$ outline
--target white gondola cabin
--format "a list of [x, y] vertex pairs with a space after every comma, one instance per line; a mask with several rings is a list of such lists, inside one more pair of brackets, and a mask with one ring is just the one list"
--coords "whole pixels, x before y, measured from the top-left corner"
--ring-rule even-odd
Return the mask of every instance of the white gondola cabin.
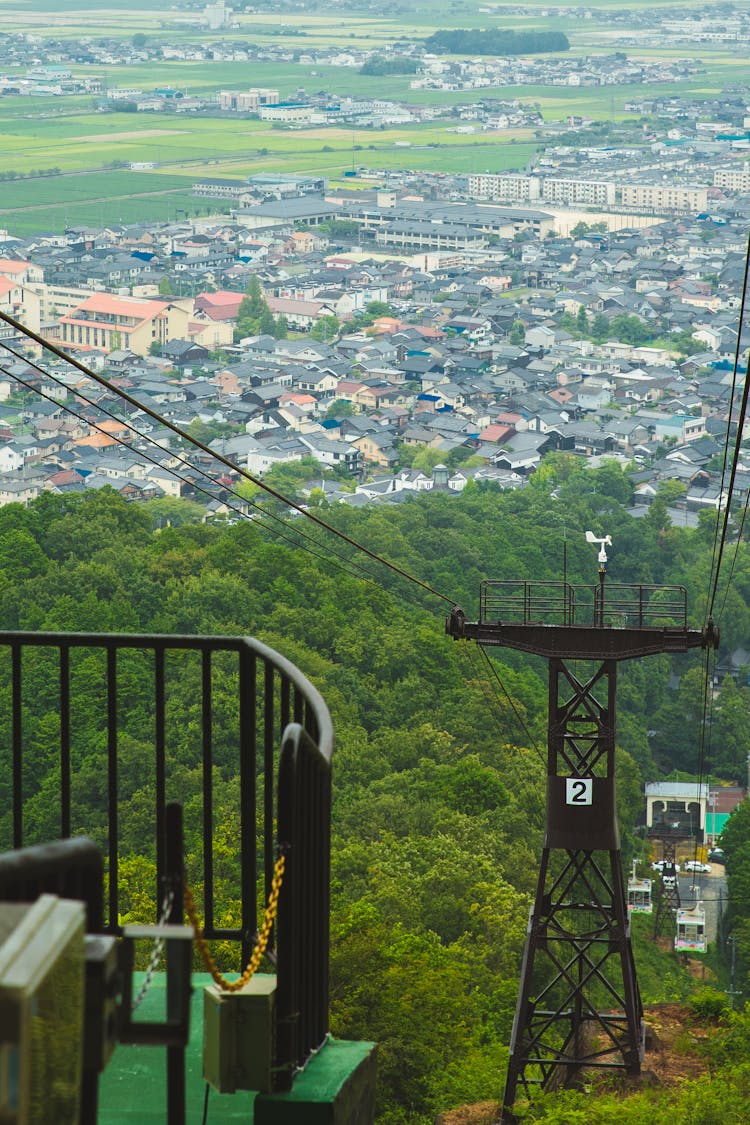
[[676, 919], [677, 925], [674, 950], [687, 950], [699, 952], [705, 952], [707, 946], [705, 932], [705, 911], [701, 904], [697, 903], [692, 909], [678, 909]]
[[627, 892], [627, 905], [629, 913], [640, 913], [649, 914], [653, 912], [652, 895], [652, 879], [641, 879], [633, 876], [628, 879]]

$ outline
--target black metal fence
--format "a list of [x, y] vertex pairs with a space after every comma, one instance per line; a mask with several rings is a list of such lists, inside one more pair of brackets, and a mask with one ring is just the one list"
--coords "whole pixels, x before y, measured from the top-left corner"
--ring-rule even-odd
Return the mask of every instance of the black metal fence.
[[289, 1086], [293, 1072], [326, 1037], [328, 1013], [328, 909], [332, 725], [323, 698], [293, 664], [263, 644], [250, 638], [0, 632], [0, 851], [83, 833], [96, 839], [106, 856], [107, 883], [103, 929], [120, 934], [123, 899], [128, 897], [134, 853], [153, 865], [152, 918], [157, 919], [164, 885], [164, 829], [167, 802], [176, 799], [184, 805], [189, 878], [195, 885], [207, 937], [237, 944], [236, 969], [244, 967], [254, 944], [260, 912], [270, 890], [278, 847], [288, 854], [276, 928], [268, 952], [276, 963], [279, 1019], [275, 1065], [280, 1089]]
[[560, 582], [486, 581], [480, 587], [480, 624], [586, 626], [605, 625], [616, 628], [647, 628], [667, 625], [687, 629], [687, 595], [684, 587], [639, 584], [631, 585], [606, 582], [591, 586], [576, 585]]

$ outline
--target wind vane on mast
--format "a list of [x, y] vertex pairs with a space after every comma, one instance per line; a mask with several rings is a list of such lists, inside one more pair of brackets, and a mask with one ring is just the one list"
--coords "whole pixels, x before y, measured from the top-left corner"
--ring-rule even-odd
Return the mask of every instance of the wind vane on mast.
[[585, 534], [587, 542], [591, 544], [599, 544], [600, 549], [598, 555], [598, 560], [601, 569], [604, 569], [608, 560], [605, 548], [607, 545], [612, 546], [612, 540], [610, 535], [599, 537], [595, 536], [593, 532], [587, 531]]

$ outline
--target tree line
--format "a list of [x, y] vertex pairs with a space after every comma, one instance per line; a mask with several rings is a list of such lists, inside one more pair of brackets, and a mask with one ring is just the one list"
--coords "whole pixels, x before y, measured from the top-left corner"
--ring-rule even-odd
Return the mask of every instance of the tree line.
[[539, 31], [518, 31], [503, 29], [480, 28], [482, 29], [471, 29], [439, 30], [425, 40], [425, 49], [429, 52], [437, 54], [496, 55], [513, 55], [533, 53], [566, 52], [570, 46], [567, 36], [561, 32]]
[[[430, 1125], [442, 1109], [501, 1096], [520, 962], [543, 836], [547, 687], [544, 663], [509, 650], [497, 650], [490, 671], [467, 644], [453, 642], [444, 633], [445, 605], [406, 579], [368, 563], [372, 582], [360, 578], [361, 557], [351, 548], [312, 529], [313, 544], [296, 537], [294, 520], [285, 522], [285, 541], [254, 520], [208, 526], [198, 507], [176, 499], [133, 505], [108, 489], [64, 496], [45, 494], [28, 506], [6, 505], [0, 511], [0, 628], [254, 635], [292, 659], [319, 688], [331, 709], [336, 729], [332, 855], [332, 1030], [337, 1036], [379, 1041], [379, 1125]], [[671, 526], [662, 498], [639, 520], [628, 514], [632, 485], [614, 462], [589, 471], [573, 456], [548, 458], [526, 488], [513, 493], [470, 483], [459, 497], [435, 490], [390, 507], [320, 506], [326, 521], [425, 582], [476, 618], [479, 584], [484, 578], [560, 580], [565, 552], [568, 582], [595, 585], [598, 565], [584, 531], [613, 536], [609, 578], [619, 582], [683, 584], [688, 588], [691, 623], [697, 627], [704, 613], [714, 529], [705, 519], [697, 530]], [[627, 662], [619, 678], [617, 751], [618, 809], [625, 861], [649, 859], [636, 824], [643, 808], [643, 783], [673, 770], [696, 773], [701, 727], [698, 654]], [[136, 920], [150, 907], [155, 858], [147, 830], [154, 795], [144, 789], [142, 764], [152, 752], [147, 673], [135, 654], [129, 659], [119, 784], [126, 919]], [[34, 657], [23, 670], [33, 701], [25, 718], [28, 822], [39, 841], [57, 832], [58, 777], [50, 750], [59, 724], [56, 685]], [[103, 672], [92, 655], [83, 655], [75, 666], [74, 829], [106, 840], [106, 803], [98, 784], [105, 747], [98, 717]], [[201, 824], [195, 812], [201, 701], [192, 675], [174, 676], [169, 685], [170, 789], [185, 803], [188, 870], [199, 870]], [[218, 900], [231, 912], [237, 893], [236, 773], [232, 729], [219, 723], [214, 748], [219, 805], [215, 820]], [[707, 770], [726, 781], [741, 778], [750, 732], [747, 688], [729, 679], [718, 692]], [[658, 952], [636, 926], [636, 959], [645, 1002], [684, 1000], [696, 986], [674, 955]], [[721, 656], [739, 646], [750, 626], [750, 553], [740, 544], [726, 604]], [[10, 811], [10, 738], [0, 741], [0, 837], [8, 839]], [[0, 730], [10, 730], [11, 669], [0, 663]], [[284, 485], [302, 499], [306, 482], [293, 473]], [[546, 1101], [544, 1122], [606, 1118], [558, 1117]], [[270, 499], [262, 503], [284, 519], [284, 507]], [[746, 1042], [745, 1023], [731, 1042]]]

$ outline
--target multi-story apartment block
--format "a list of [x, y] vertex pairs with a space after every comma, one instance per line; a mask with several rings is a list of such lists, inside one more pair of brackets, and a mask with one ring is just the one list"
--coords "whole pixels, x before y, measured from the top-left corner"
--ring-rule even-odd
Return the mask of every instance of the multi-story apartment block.
[[707, 188], [671, 184], [666, 186], [651, 184], [622, 184], [621, 189], [621, 199], [623, 206], [660, 212], [678, 211], [695, 213], [705, 210], [708, 203]]
[[0, 306], [6, 314], [21, 321], [33, 331], [39, 331], [41, 321], [40, 314], [40, 301], [36, 288], [43, 278], [43, 272], [41, 268], [27, 261], [0, 258]]
[[542, 184], [542, 199], [548, 202], [555, 202], [565, 204], [594, 204], [600, 206], [612, 206], [615, 202], [615, 182], [551, 177], [546, 177]]
[[750, 191], [750, 165], [746, 165], [741, 169], [737, 168], [729, 169], [722, 169], [714, 171], [713, 182], [714, 186], [731, 191], [746, 192]]
[[540, 178], [536, 176], [531, 176], [519, 174], [494, 174], [486, 173], [469, 175], [468, 180], [469, 194], [472, 198], [506, 202], [511, 202], [536, 200], [540, 199]]
[[217, 199], [232, 199], [240, 201], [251, 198], [252, 194], [246, 182], [239, 180], [216, 178], [212, 178], [199, 181], [193, 184], [192, 195]]
[[277, 104], [260, 106], [258, 110], [259, 119], [263, 120], [292, 125], [299, 125], [310, 124], [314, 111], [314, 106], [301, 103], [279, 103]]

